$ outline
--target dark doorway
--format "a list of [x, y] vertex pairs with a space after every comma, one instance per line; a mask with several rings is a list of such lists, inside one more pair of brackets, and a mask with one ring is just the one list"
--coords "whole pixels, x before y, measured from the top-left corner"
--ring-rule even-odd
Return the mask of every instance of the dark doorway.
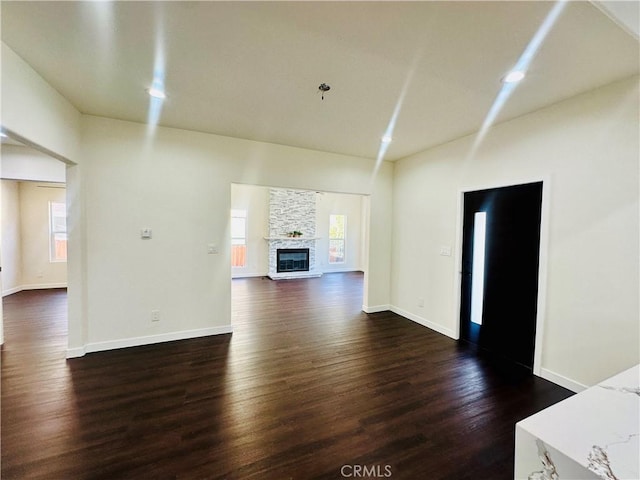
[[462, 265], [460, 326], [460, 338], [475, 345], [495, 359], [523, 367], [530, 372], [533, 368], [537, 311], [542, 191], [541, 182], [464, 193]]

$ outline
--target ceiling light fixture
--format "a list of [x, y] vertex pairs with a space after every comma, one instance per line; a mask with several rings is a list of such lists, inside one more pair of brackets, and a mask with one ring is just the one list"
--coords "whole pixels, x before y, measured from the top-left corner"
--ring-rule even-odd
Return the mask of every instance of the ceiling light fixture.
[[508, 73], [502, 80], [503, 83], [516, 83], [522, 80], [525, 76], [525, 72], [520, 70], [513, 70]]
[[166, 95], [164, 91], [160, 89], [155, 87], [150, 87], [147, 91], [150, 96], [154, 98], [162, 99], [166, 99]]
[[382, 143], [391, 143], [393, 139], [392, 136], [388, 135], [384, 135], [381, 139]]
[[331, 87], [325, 83], [321, 83], [318, 88], [321, 93], [322, 93], [322, 100], [324, 100], [324, 94], [328, 91], [329, 91]]

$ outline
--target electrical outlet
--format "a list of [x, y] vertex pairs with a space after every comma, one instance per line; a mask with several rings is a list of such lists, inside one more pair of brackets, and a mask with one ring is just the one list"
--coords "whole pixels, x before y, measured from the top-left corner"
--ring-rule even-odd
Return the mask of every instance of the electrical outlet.
[[151, 313], [151, 321], [154, 322], [159, 322], [160, 320], [160, 311], [158, 310], [152, 310]]

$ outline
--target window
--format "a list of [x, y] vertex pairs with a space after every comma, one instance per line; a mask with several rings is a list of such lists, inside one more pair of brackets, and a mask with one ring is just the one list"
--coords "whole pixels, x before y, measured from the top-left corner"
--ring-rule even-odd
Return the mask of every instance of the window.
[[50, 262], [67, 262], [67, 239], [66, 216], [66, 204], [57, 202], [49, 202], [49, 212], [50, 222], [49, 227], [50, 235]]
[[473, 250], [472, 271], [471, 302], [471, 321], [476, 324], [482, 325], [484, 291], [485, 259], [486, 227], [486, 212], [476, 212], [474, 216]]
[[329, 226], [329, 263], [344, 263], [345, 259], [345, 242], [346, 220], [346, 215], [330, 215]]
[[247, 211], [233, 209], [231, 212], [231, 246], [232, 267], [246, 267], [246, 223]]

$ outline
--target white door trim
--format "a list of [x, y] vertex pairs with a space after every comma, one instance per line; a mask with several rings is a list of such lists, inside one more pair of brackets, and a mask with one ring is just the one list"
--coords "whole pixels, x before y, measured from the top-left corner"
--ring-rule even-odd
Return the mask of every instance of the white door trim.
[[455, 252], [454, 257], [454, 263], [457, 273], [454, 277], [454, 288], [456, 304], [454, 310], [455, 314], [454, 323], [454, 339], [460, 339], [461, 289], [462, 256], [464, 193], [495, 188], [501, 188], [539, 182], [542, 182], [542, 195], [540, 229], [540, 237], [537, 306], [533, 372], [536, 376], [541, 376], [542, 366], [542, 357], [546, 312], [549, 234], [550, 203], [551, 181], [549, 176], [543, 176], [511, 182], [462, 187], [458, 190]]

